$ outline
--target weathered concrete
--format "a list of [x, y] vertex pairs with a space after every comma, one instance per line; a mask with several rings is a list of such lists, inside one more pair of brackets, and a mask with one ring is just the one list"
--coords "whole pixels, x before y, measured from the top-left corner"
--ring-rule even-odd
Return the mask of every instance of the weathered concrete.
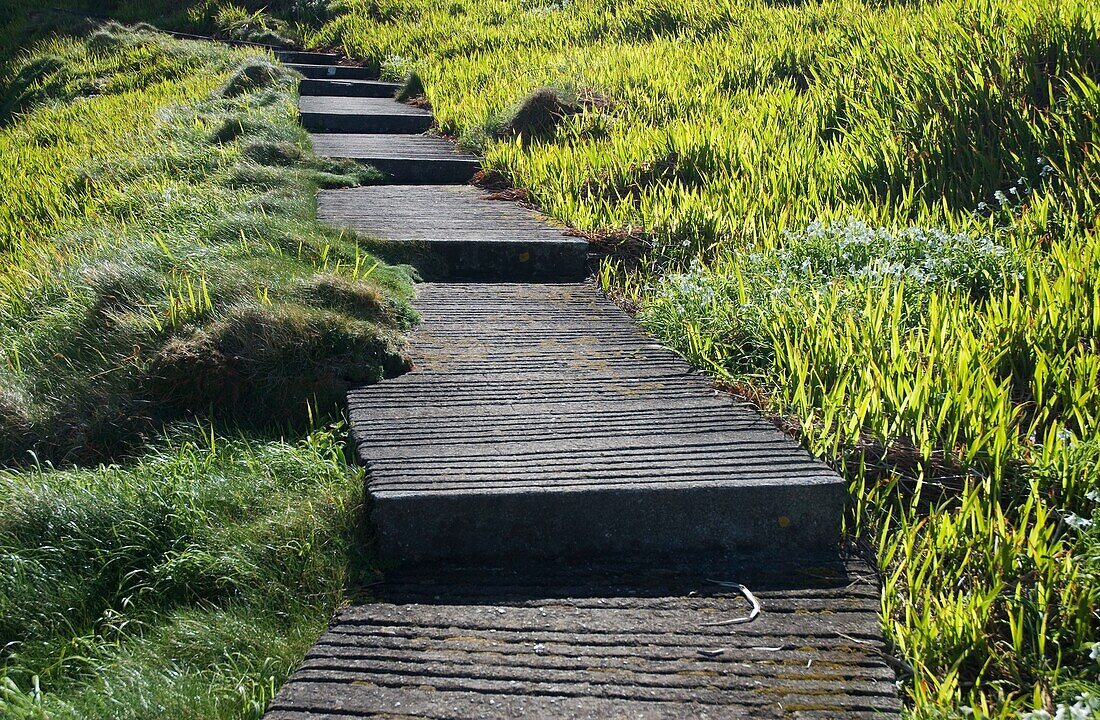
[[414, 370], [405, 376], [351, 392], [349, 406], [354, 439], [368, 472], [378, 550], [387, 561], [402, 563], [568, 557], [663, 556], [705, 552], [745, 557], [829, 554], [837, 547], [846, 488], [843, 480], [747, 407], [718, 392], [684, 362], [643, 335], [631, 320], [593, 287], [584, 283], [557, 285], [469, 284], [421, 285], [417, 306], [423, 321], [410, 338]]
[[330, 53], [303, 51], [281, 50], [276, 50], [274, 54], [279, 61], [288, 64], [334, 65], [340, 61], [340, 56]]
[[477, 157], [458, 152], [452, 143], [442, 138], [415, 135], [330, 133], [311, 133], [314, 151], [323, 156], [351, 159], [371, 165], [385, 174], [390, 184], [417, 184], [468, 183], [481, 166]]
[[318, 196], [318, 216], [334, 226], [350, 227], [388, 240], [411, 245], [418, 256], [415, 261], [425, 276], [432, 278], [539, 280], [582, 279], [586, 273], [587, 241], [566, 235], [535, 213], [514, 203], [486, 200], [484, 192], [470, 186], [423, 185], [414, 187], [378, 186], [320, 192]]
[[304, 96], [298, 102], [301, 123], [306, 129], [314, 131], [363, 133], [383, 133], [412, 134], [426, 132], [432, 125], [432, 115], [428, 111], [385, 98], [356, 97]]
[[323, 64], [319, 65], [298, 63], [288, 63], [286, 64], [306, 78], [317, 79], [364, 80], [373, 80], [376, 76], [370, 68], [355, 66]]
[[[433, 115], [425, 110], [380, 97], [385, 89], [391, 97], [397, 86], [380, 83], [303, 80], [299, 106], [301, 121], [306, 128], [314, 131], [311, 136], [315, 151], [320, 155], [351, 159], [371, 165], [383, 173], [390, 184], [418, 184], [467, 183], [481, 167], [476, 157], [457, 151], [451, 142], [442, 138], [419, 135], [431, 127]], [[348, 93], [340, 94], [341, 87]]]
[[[391, 573], [375, 591], [377, 602], [342, 611], [271, 705], [271, 720], [378, 716], [445, 718], [852, 718], [897, 717], [900, 707], [877, 617], [878, 597], [874, 576], [863, 563], [833, 561], [822, 564], [777, 563], [768, 567], [699, 563], [659, 568], [650, 564], [557, 566], [551, 564], [522, 570], [478, 567], [444, 567], [427, 572]], [[709, 577], [746, 584], [764, 607], [756, 621], [747, 624], [713, 625], [749, 613], [749, 602], [739, 593], [707, 581]]]
[[392, 83], [369, 80], [360, 80], [317, 78], [305, 78], [299, 82], [299, 91], [301, 96], [339, 96], [354, 97], [393, 98], [400, 89], [400, 85]]

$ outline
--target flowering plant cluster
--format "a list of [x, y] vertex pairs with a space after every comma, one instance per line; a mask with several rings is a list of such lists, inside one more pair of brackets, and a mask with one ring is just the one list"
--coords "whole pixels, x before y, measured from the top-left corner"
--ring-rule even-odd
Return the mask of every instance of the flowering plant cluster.
[[735, 371], [753, 371], [770, 363], [771, 343], [763, 329], [767, 313], [830, 294], [858, 313], [864, 294], [880, 287], [903, 285], [908, 298], [902, 323], [908, 325], [918, 322], [924, 302], [933, 292], [964, 293], [977, 301], [1024, 277], [1026, 254], [984, 235], [976, 236], [963, 232], [951, 233], [939, 228], [909, 227], [894, 231], [852, 218], [832, 223], [812, 222], [803, 230], [785, 232], [783, 247], [760, 250], [737, 257], [732, 267], [711, 268], [696, 259], [682, 272], [668, 274], [647, 289], [648, 301], [639, 320], [666, 338], [682, 337], [680, 329], [687, 323], [738, 348]]
[[791, 281], [812, 285], [824, 282], [902, 280], [917, 288], [950, 288], [968, 291], [973, 295], [985, 295], [1003, 285], [1007, 280], [1021, 278], [1025, 260], [1019, 252], [997, 243], [989, 236], [974, 236], [964, 232], [950, 233], [938, 228], [907, 227], [896, 231], [851, 218], [845, 221], [828, 224], [813, 222], [803, 231], [785, 233], [786, 245], [773, 253], [750, 255], [750, 262], [774, 266], [780, 284]]
[[1100, 696], [1092, 695], [1088, 693], [1081, 693], [1072, 705], [1065, 703], [1058, 705], [1054, 714], [1042, 709], [1025, 712], [1020, 715], [1021, 720], [1094, 720], [1100, 716]]

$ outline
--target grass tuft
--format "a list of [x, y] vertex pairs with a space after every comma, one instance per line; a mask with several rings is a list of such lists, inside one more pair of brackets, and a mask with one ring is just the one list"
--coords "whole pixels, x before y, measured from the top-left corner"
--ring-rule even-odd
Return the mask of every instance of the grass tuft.
[[579, 103], [566, 99], [561, 91], [547, 87], [533, 90], [501, 125], [497, 133], [501, 137], [517, 137], [526, 142], [533, 140], [547, 140], [553, 138], [558, 127], [566, 117], [580, 113], [582, 109]]
[[237, 68], [232, 73], [220, 91], [220, 95], [225, 98], [231, 98], [260, 90], [291, 86], [297, 83], [297, 77], [295, 73], [281, 65], [263, 59], [253, 58], [245, 61]]
[[[371, 308], [349, 304], [341, 308], [345, 313], [318, 310], [283, 302], [280, 306], [245, 305], [229, 309], [221, 318], [193, 334], [175, 336], [152, 360], [146, 387], [147, 397], [186, 413], [200, 413], [214, 407], [220, 415], [244, 421], [254, 417], [278, 417], [302, 424], [313, 407], [330, 408], [341, 405], [349, 389], [402, 373], [408, 368], [396, 339], [377, 334], [366, 321], [349, 319], [348, 312], [365, 316], [364, 309], [384, 318], [376, 301]], [[369, 295], [373, 290], [365, 287], [358, 295]]]
[[397, 102], [407, 102], [415, 99], [424, 97], [425, 91], [422, 79], [417, 71], [411, 70], [401, 80], [403, 84], [396, 96]]

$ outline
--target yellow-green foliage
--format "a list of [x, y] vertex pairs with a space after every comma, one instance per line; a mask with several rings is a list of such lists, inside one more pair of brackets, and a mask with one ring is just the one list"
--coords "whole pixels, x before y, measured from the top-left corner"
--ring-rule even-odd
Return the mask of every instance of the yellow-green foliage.
[[[969, 706], [977, 716], [1015, 717], [1017, 710], [1074, 702], [1079, 692], [1098, 694], [1100, 608], [1100, 426], [1100, 215], [1100, 6], [1084, 0], [951, 0], [911, 3], [660, 0], [347, 0], [344, 15], [325, 26], [314, 40], [339, 45], [391, 75], [415, 70], [444, 130], [485, 151], [488, 165], [525, 188], [545, 210], [578, 230], [643, 241], [643, 263], [604, 264], [602, 282], [641, 309], [641, 320], [697, 363], [757, 396], [774, 413], [793, 416], [808, 446], [843, 469], [856, 492], [848, 527], [875, 545], [885, 573], [884, 618], [888, 635], [915, 673], [905, 684], [917, 717], [950, 716]], [[499, 132], [523, 99], [544, 86], [586, 108], [561, 120], [553, 137], [523, 142]]]
[[[412, 321], [410, 276], [362, 251], [359, 237], [317, 223], [313, 195], [318, 186], [357, 184], [378, 176], [363, 167], [314, 157], [294, 111], [296, 76], [262, 52], [172, 40], [159, 33], [110, 24], [81, 39], [48, 41], [0, 68], [0, 422], [0, 717], [5, 720], [163, 718], [257, 718], [370, 562], [360, 555], [363, 478], [347, 465], [345, 436], [334, 428], [297, 432], [330, 401], [342, 401], [348, 384], [367, 382], [402, 366], [398, 333]], [[82, 469], [58, 465], [106, 459], [120, 461]], [[86, 3], [103, 12], [130, 3]]]
[[[218, 74], [194, 71], [197, 58], [190, 63], [171, 63], [155, 44], [139, 45], [121, 56], [100, 57], [90, 46], [71, 40], [55, 40], [42, 45], [29, 65], [27, 95], [74, 94], [79, 101], [46, 105], [24, 115], [0, 132], [0, 153], [6, 161], [0, 165], [0, 182], [7, 190], [0, 199], [0, 249], [17, 258], [19, 263], [0, 266], [0, 272], [7, 274], [34, 264], [35, 252], [65, 227], [102, 217], [104, 209], [116, 203], [121, 188], [80, 172], [91, 159], [112, 157], [120, 164], [142, 153], [147, 147], [169, 143], [168, 130], [156, 113], [169, 106], [202, 100], [222, 81]], [[139, 193], [162, 187], [174, 174], [167, 164], [136, 177], [126, 191]], [[80, 78], [75, 87], [65, 87], [65, 78], [50, 77], [59, 74]], [[86, 80], [89, 68], [94, 68], [93, 79]], [[103, 81], [94, 80], [94, 74], [102, 74]], [[33, 77], [36, 69], [46, 77]]]
[[[545, 210], [581, 229], [639, 226], [661, 239], [749, 242], [774, 237], [778, 229], [832, 214], [907, 220], [930, 213], [949, 214], [974, 196], [1035, 172], [1035, 156], [1044, 150], [1059, 170], [1076, 174], [1085, 149], [1064, 120], [1087, 110], [1096, 83], [1086, 78], [1097, 52], [1096, 15], [1087, 2], [1052, 0], [1039, 3], [964, 1], [883, 7], [843, 1], [778, 8], [766, 3], [642, 2], [595, 1], [540, 5], [531, 1], [431, 3], [421, 0], [350, 3], [348, 14], [329, 24], [316, 40], [343, 44], [348, 53], [380, 66], [412, 56], [443, 131], [473, 135], [540, 85], [598, 92], [611, 103], [564, 122], [556, 142], [520, 147], [510, 142], [490, 145], [487, 161], [530, 190]], [[1075, 185], [1081, 207], [1097, 198], [1097, 177], [1085, 174]], [[673, 159], [665, 178], [639, 177], [642, 164]], [[1025, 107], [1013, 99], [1025, 93], [1046, 96], [1048, 107]]]
[[0, 157], [0, 344], [0, 464], [38, 459], [87, 461], [120, 456], [163, 423], [187, 414], [210, 412], [244, 421], [305, 422], [313, 406], [340, 404], [349, 385], [373, 381], [404, 369], [398, 333], [411, 322], [409, 275], [364, 253], [355, 234], [339, 232], [316, 222], [313, 195], [317, 187], [359, 184], [373, 178], [370, 169], [313, 157], [295, 111], [296, 76], [262, 53], [169, 38], [158, 33], [108, 24], [80, 40], [51, 40], [11, 64], [0, 121]]

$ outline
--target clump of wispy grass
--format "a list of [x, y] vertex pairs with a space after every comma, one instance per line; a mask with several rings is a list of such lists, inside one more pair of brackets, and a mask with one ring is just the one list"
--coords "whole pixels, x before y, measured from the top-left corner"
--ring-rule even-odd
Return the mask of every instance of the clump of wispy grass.
[[502, 124], [497, 132], [499, 135], [517, 137], [525, 141], [537, 139], [545, 140], [553, 137], [557, 127], [567, 117], [578, 113], [583, 109], [579, 103], [566, 97], [562, 92], [553, 88], [546, 87], [535, 90], [527, 96]]
[[421, 76], [416, 70], [411, 70], [407, 75], [401, 78], [402, 86], [396, 96], [397, 101], [401, 102], [405, 102], [419, 98], [423, 98], [425, 94], [425, 90]]
[[[354, 185], [376, 177], [367, 167], [314, 157], [294, 114], [294, 75], [260, 56], [113, 26], [106, 30], [118, 41], [93, 51], [81, 42], [54, 41], [41, 52], [64, 61], [46, 63], [43, 80], [31, 87], [55, 89], [26, 99], [26, 116], [0, 134], [0, 145], [28, 158], [0, 203], [0, 224], [11, 229], [0, 275], [0, 369], [23, 392], [6, 394], [4, 416], [12, 421], [0, 445], [0, 462], [92, 461], [124, 455], [167, 421], [197, 414], [290, 426], [339, 405], [347, 388], [404, 371], [400, 332], [412, 324], [410, 270], [385, 265], [369, 254], [356, 236], [316, 222], [312, 197], [315, 188]], [[137, 59], [156, 70], [131, 78], [128, 70]], [[76, 102], [89, 82], [103, 88], [103, 94]], [[42, 143], [43, 132], [66, 141]]]
[[[291, 25], [285, 20], [267, 11], [269, 6], [250, 10], [231, 3], [213, 4], [216, 9], [213, 20], [221, 37], [275, 46], [288, 47], [297, 43]], [[296, 3], [304, 6], [309, 3]]]
[[286, 67], [260, 58], [250, 58], [239, 65], [230, 76], [220, 91], [222, 97], [229, 98], [264, 89], [282, 89], [285, 93], [297, 83], [297, 75]]
[[[545, 86], [532, 91], [510, 107], [488, 113], [482, 122], [463, 129], [459, 143], [465, 150], [482, 154], [493, 142], [518, 140], [522, 143], [552, 140], [568, 119], [582, 114], [587, 107], [594, 104], [587, 98], [582, 100], [575, 90], [563, 87]], [[422, 82], [418, 75], [417, 82]]]

